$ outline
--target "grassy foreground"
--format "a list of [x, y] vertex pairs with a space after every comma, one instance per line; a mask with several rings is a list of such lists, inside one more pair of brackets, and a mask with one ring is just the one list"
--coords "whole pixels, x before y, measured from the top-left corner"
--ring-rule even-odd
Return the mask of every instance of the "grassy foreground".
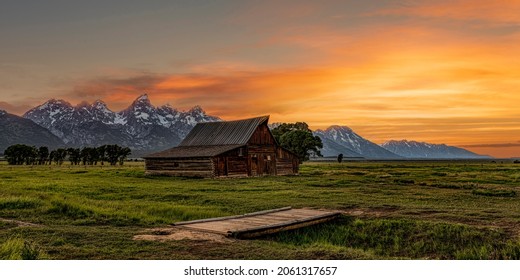
[[[132, 163], [123, 167], [95, 166], [10, 166], [0, 162], [0, 259], [391, 259], [396, 258], [431, 259], [520, 259], [520, 164], [481, 162], [355, 162], [351, 163], [307, 163], [301, 166], [301, 176], [230, 179], [195, 179], [145, 176], [143, 163]], [[164, 226], [177, 221], [246, 213], [285, 206], [324, 208], [344, 211], [345, 216], [334, 222], [270, 236], [257, 240], [244, 240], [233, 242], [215, 242], [208, 240], [186, 240], [161, 242], [132, 240], [133, 236], [150, 228]], [[31, 227], [19, 222], [36, 224]]]

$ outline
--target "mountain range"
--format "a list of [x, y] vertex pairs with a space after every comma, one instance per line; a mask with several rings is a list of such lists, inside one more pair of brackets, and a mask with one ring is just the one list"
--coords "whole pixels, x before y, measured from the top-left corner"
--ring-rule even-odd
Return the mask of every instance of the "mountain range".
[[393, 160], [406, 159], [483, 159], [492, 157], [477, 154], [467, 150], [458, 147], [441, 144], [433, 144], [421, 142], [402, 140], [399, 141], [393, 140], [386, 142], [381, 145], [376, 144], [362, 137], [356, 133], [350, 128], [345, 126], [332, 126], [324, 130], [316, 130], [313, 134], [321, 137], [323, 144], [322, 155], [326, 157], [334, 157], [342, 153], [346, 157], [352, 157], [356, 158], [361, 157], [368, 159], [389, 159]]
[[[133, 101], [129, 107], [119, 112], [111, 111], [101, 99], [91, 103], [83, 102], [75, 106], [63, 100], [52, 99], [26, 112], [22, 117], [16, 116], [0, 110], [0, 154], [10, 145], [18, 143], [38, 146], [65, 147], [99, 146], [105, 144], [117, 144], [131, 148], [133, 152], [132, 156], [141, 156], [148, 153], [163, 150], [177, 145], [198, 122], [222, 121], [219, 117], [207, 115], [199, 105], [187, 111], [180, 111], [169, 105], [165, 105], [158, 107], [152, 105], [147, 94], [143, 94]], [[376, 144], [355, 133], [350, 127], [334, 125], [324, 130], [317, 130], [312, 133], [321, 138], [323, 143], [322, 155], [332, 157], [342, 154], [348, 158], [385, 159], [409, 159], [428, 158], [432, 159], [463, 158], [481, 158], [485, 157], [457, 147], [411, 141], [389, 141], [381, 145]]]
[[168, 105], [156, 107], [151, 104], [147, 94], [140, 96], [127, 108], [119, 112], [112, 112], [103, 101], [98, 100], [91, 104], [84, 102], [74, 106], [63, 100], [52, 99], [26, 112], [23, 117], [47, 129], [62, 140], [65, 145], [77, 147], [86, 146], [96, 146], [116, 143], [120, 145], [129, 147], [134, 151], [133, 155], [141, 155], [151, 152], [163, 150], [177, 145], [187, 134], [195, 124], [199, 122], [220, 121], [220, 118], [207, 115], [200, 106], [196, 106], [186, 112], [180, 111]]

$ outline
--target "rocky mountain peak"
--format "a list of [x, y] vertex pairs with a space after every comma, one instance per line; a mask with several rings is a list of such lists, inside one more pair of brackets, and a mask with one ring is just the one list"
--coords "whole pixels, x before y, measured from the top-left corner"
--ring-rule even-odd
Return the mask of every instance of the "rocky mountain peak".
[[349, 127], [347, 126], [333, 125], [329, 127], [324, 131], [329, 132], [334, 131], [341, 132], [345, 132], [350, 133], [354, 131]]
[[324, 147], [321, 154], [328, 155], [336, 155], [341, 151], [347, 150], [348, 151], [352, 151], [363, 156], [363, 157], [377, 159], [396, 159], [401, 157], [368, 140], [354, 132], [351, 128], [344, 126], [333, 125], [324, 130], [318, 130], [314, 133], [321, 138], [324, 143]]
[[206, 113], [202, 108], [201, 106], [197, 105], [195, 106], [189, 110], [188, 111], [189, 114], [193, 116], [195, 115], [202, 116], [206, 115]]
[[68, 102], [62, 99], [51, 99], [49, 100], [43, 104], [37, 107], [37, 108], [41, 108], [43, 109], [47, 107], [48, 106], [53, 106], [68, 107], [72, 107], [72, 105]]
[[97, 99], [91, 106], [92, 108], [97, 110], [100, 111], [107, 113], [113, 113], [110, 109], [109, 110], [107, 105], [104, 101]]
[[147, 94], [146, 93], [142, 95], [141, 95], [135, 99], [129, 107], [123, 111], [128, 113], [133, 112], [147, 112], [147, 113], [155, 111], [156, 109], [151, 103], [149, 98]]
[[145, 93], [141, 95], [134, 100], [133, 104], [141, 104], [151, 106], [151, 102], [149, 98], [147, 93]]
[[86, 108], [91, 106], [91, 104], [86, 101], [83, 101], [79, 103], [74, 107], [77, 108]]

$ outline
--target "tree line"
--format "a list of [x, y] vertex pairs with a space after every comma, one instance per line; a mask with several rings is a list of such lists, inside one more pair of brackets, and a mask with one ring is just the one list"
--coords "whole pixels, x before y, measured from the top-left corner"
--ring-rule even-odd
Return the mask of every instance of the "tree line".
[[55, 150], [49, 151], [49, 148], [44, 146], [38, 148], [34, 146], [30, 146], [22, 144], [15, 144], [7, 148], [4, 153], [4, 156], [8, 163], [12, 165], [44, 165], [51, 164], [62, 165], [65, 160], [69, 160], [71, 165], [77, 165], [81, 164], [86, 165], [97, 165], [99, 162], [102, 166], [106, 162], [112, 165], [123, 165], [124, 161], [131, 153], [131, 149], [127, 147], [121, 147], [117, 145], [104, 145], [97, 147], [69, 148], [60, 148]]

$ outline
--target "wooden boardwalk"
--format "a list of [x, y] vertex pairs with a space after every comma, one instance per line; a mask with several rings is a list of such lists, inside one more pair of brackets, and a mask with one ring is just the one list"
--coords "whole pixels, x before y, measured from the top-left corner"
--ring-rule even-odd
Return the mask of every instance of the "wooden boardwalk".
[[276, 209], [263, 211], [241, 215], [207, 219], [175, 223], [174, 226], [199, 231], [210, 232], [236, 238], [251, 238], [282, 231], [304, 227], [324, 222], [334, 219], [340, 215], [340, 212], [336, 212], [308, 209], [293, 209], [290, 207]]

